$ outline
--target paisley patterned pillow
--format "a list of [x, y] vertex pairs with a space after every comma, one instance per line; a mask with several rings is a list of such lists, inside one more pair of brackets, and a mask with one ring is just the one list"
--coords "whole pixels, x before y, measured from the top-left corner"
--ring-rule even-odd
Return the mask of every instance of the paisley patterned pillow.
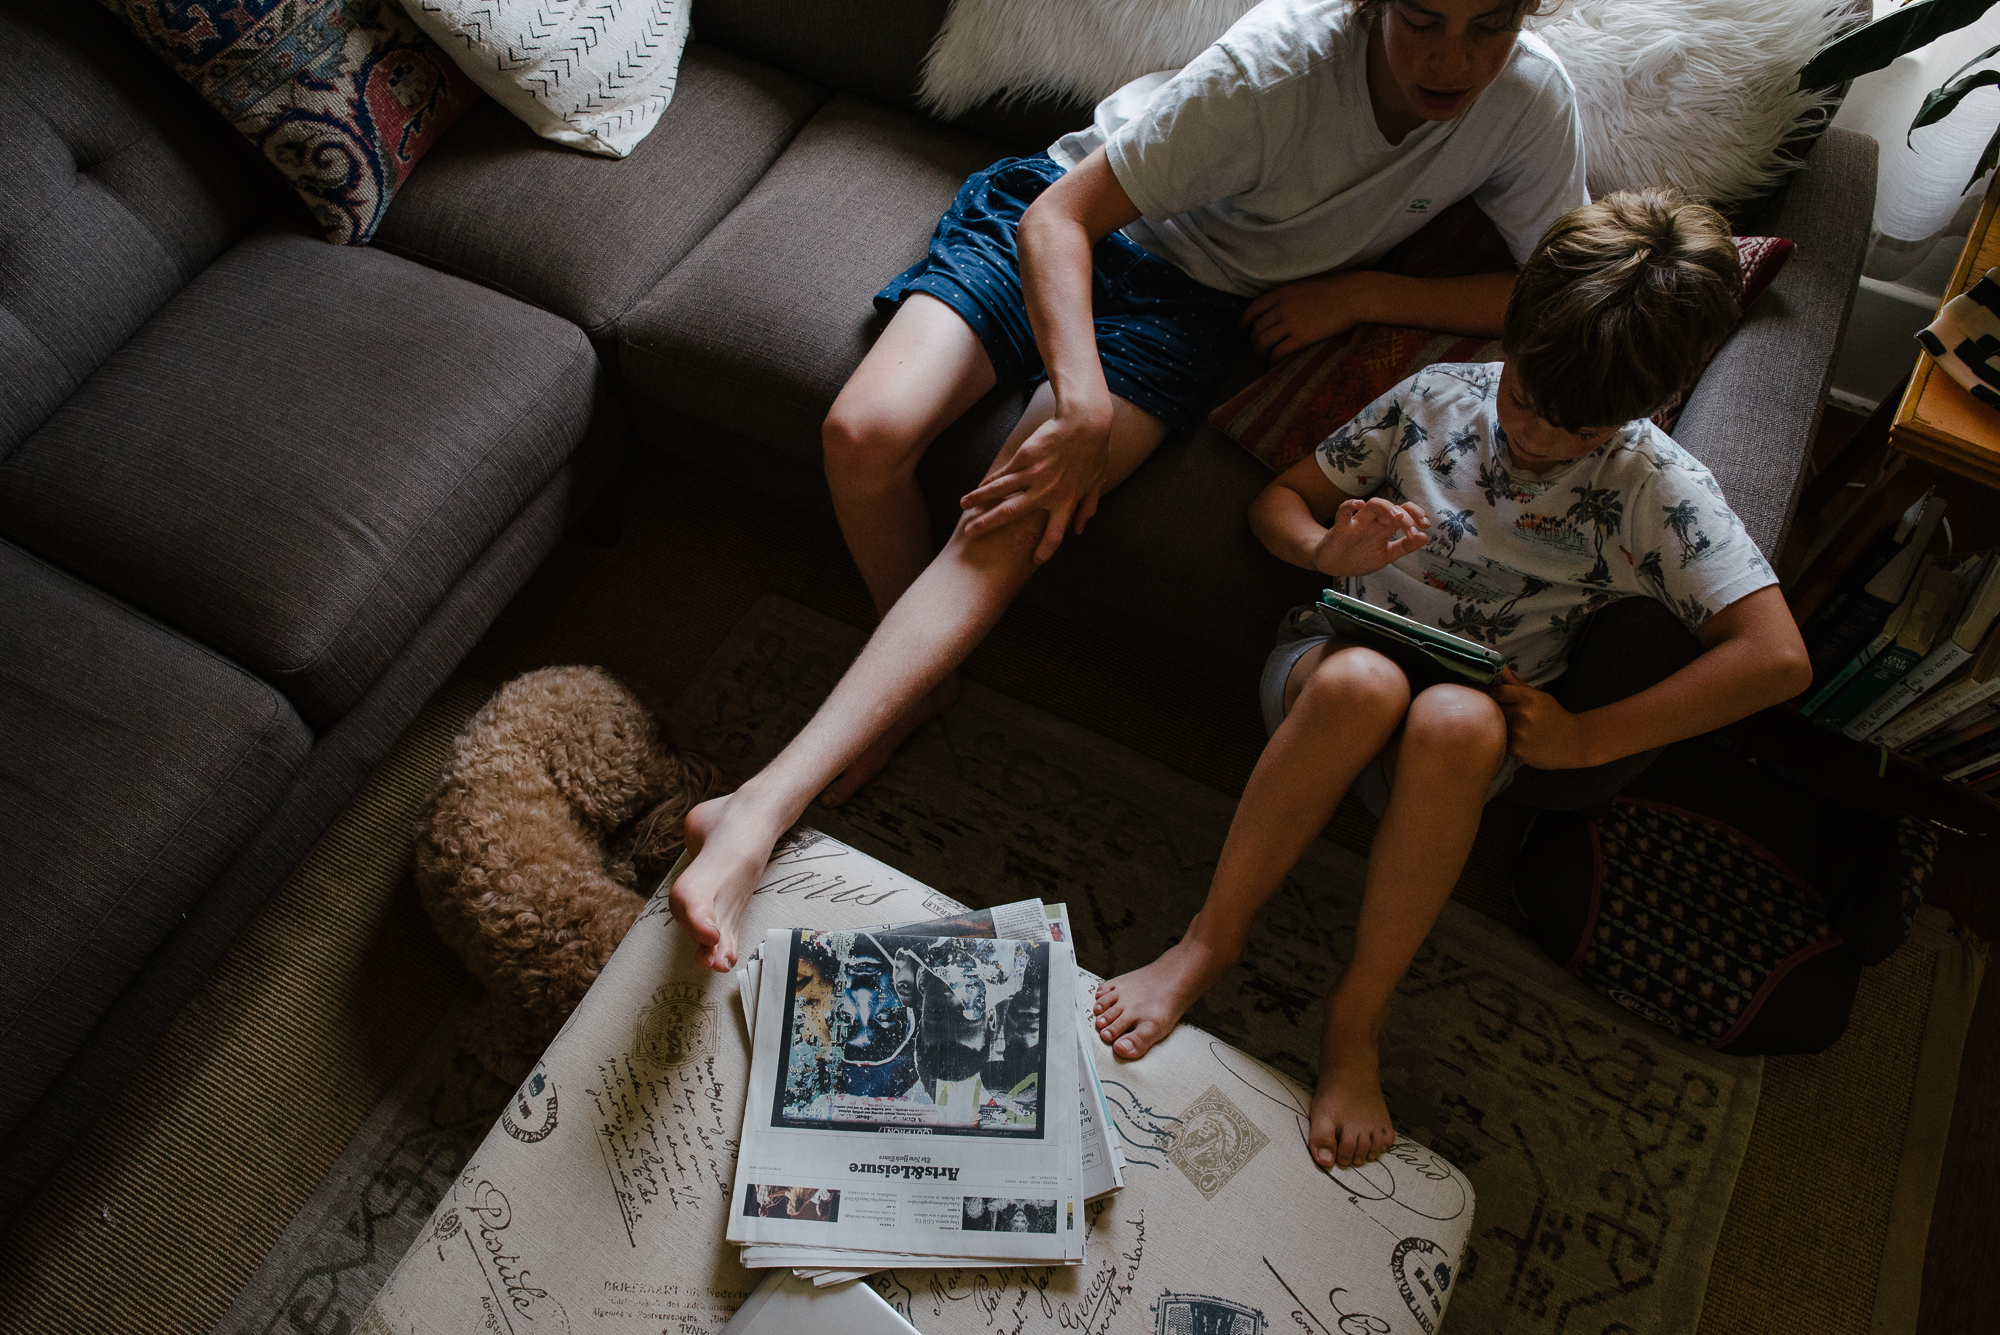
[[480, 94], [475, 85], [406, 15], [395, 0], [236, 0], [228, 6], [191, 0], [102, 0], [159, 56], [265, 154], [300, 194], [332, 242], [359, 245], [370, 240], [395, 191], [423, 153]]

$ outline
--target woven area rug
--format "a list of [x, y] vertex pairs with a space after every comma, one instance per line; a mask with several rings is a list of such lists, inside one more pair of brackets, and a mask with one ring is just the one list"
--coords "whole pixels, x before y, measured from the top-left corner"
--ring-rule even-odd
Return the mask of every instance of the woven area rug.
[[[1479, 914], [1452, 904], [1406, 982], [1384, 1046], [1384, 1081], [1400, 1128], [1454, 1160], [1478, 1188], [1478, 1218], [1446, 1325], [1456, 1331], [1693, 1331], [1699, 1321], [1711, 1263], [1755, 1122], [1761, 1062], [1721, 1058], [1661, 1036], [1579, 989], [1517, 936]], [[1108, 975], [1147, 961], [1174, 938], [1200, 900], [1232, 808], [1230, 800], [1104, 740], [972, 685], [957, 707], [916, 735], [888, 771], [841, 812], [811, 811], [808, 822], [956, 897], [979, 905], [1029, 895], [1069, 902], [1083, 964]], [[358, 1318], [508, 1097], [456, 1050], [448, 1018], [352, 1143], [216, 1331], [340, 1330]], [[1189, 1018], [1308, 1082], [1317, 1041], [1317, 1003], [1348, 942], [1362, 863], [1354, 853], [1320, 840], [1266, 912], [1246, 961]], [[860, 633], [784, 601], [766, 599], [741, 623], [677, 706], [677, 716], [725, 766], [747, 774], [796, 731], [860, 644]], [[1794, 1329], [1781, 1310], [1733, 1329]], [[1858, 1257], [1872, 1274], [1882, 1250]], [[1880, 1181], [1898, 1182], [1893, 1159]]]

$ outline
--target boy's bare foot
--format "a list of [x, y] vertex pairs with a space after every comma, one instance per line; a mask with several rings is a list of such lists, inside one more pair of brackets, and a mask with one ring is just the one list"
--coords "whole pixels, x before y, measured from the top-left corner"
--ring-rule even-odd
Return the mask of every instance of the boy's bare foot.
[[737, 928], [777, 841], [789, 825], [780, 812], [765, 807], [747, 785], [736, 793], [704, 802], [689, 810], [686, 820], [686, 845], [694, 858], [675, 881], [669, 896], [671, 914], [699, 944], [702, 964], [718, 973], [734, 969], [738, 958]]
[[1094, 1011], [1099, 1036], [1121, 1060], [1139, 1059], [1174, 1029], [1184, 1012], [1235, 963], [1241, 951], [1218, 948], [1204, 940], [1196, 931], [1197, 918], [1186, 936], [1149, 965], [1107, 981], [1098, 987]]
[[817, 798], [822, 807], [835, 808], [843, 804], [885, 767], [903, 741], [917, 728], [949, 707], [961, 693], [958, 674], [952, 673], [908, 710], [880, 737], [866, 748]]
[[1323, 1039], [1319, 1078], [1311, 1104], [1308, 1146], [1315, 1163], [1322, 1168], [1352, 1168], [1379, 1159], [1396, 1138], [1379, 1081], [1377, 1044], [1371, 1035], [1336, 1031], [1329, 1016], [1327, 1036]]

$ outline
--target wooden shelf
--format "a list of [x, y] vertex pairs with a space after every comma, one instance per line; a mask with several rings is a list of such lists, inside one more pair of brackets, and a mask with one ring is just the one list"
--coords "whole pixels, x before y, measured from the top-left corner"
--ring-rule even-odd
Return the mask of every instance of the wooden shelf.
[[[1922, 354], [1890, 428], [1890, 445], [1900, 453], [2000, 489], [2000, 410], [1983, 405], [1940, 368], [1928, 353]], [[2000, 229], [1992, 227], [2000, 191], [1989, 191], [1943, 296], [1947, 302], [1972, 287], [1989, 269], [2000, 265]]]

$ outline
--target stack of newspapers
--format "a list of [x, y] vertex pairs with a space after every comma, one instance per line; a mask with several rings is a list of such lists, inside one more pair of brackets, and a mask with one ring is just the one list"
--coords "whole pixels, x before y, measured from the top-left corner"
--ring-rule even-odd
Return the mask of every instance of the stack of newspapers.
[[860, 930], [773, 930], [735, 975], [752, 1048], [751, 1072], [727, 1238], [740, 1246], [746, 1267], [787, 1267], [823, 1286], [883, 1268], [1082, 1264], [1085, 1202], [1123, 1186], [1123, 1168], [1096, 1073], [1090, 1016], [1093, 980], [1076, 968], [1065, 907], [1032, 900], [943, 919]]

